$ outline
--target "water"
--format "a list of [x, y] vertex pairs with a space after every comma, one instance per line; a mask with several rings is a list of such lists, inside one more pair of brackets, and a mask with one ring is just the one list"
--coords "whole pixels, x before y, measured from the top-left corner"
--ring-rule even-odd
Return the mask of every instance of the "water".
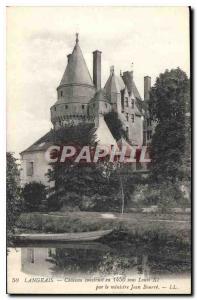
[[118, 274], [133, 275], [137, 275], [141, 274], [145, 276], [158, 275], [166, 276], [173, 275], [189, 275], [191, 266], [190, 249], [188, 245], [178, 245], [172, 242], [157, 242], [153, 243], [137, 242], [128, 242], [128, 240], [120, 241], [95, 242], [73, 243], [66, 243], [60, 244], [58, 243], [34, 245], [36, 244], [21, 245], [16, 249], [20, 255], [21, 269], [22, 273], [31, 275], [60, 277], [70, 274], [76, 275], [81, 274], [91, 275], [95, 274], [100, 275]]

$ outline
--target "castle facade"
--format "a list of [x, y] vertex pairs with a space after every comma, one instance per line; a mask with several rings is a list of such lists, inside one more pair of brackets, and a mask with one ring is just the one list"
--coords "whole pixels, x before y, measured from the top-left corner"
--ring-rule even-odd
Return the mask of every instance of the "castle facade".
[[[67, 65], [64, 73], [57, 90], [57, 100], [50, 109], [51, 115], [51, 121], [55, 131], [62, 127], [84, 123], [95, 123], [97, 137], [101, 144], [117, 145], [118, 142], [113, 136], [104, 119], [104, 115], [111, 111], [115, 111], [120, 119], [127, 134], [129, 144], [139, 146], [146, 145], [151, 141], [153, 125], [149, 117], [148, 109], [149, 91], [151, 87], [151, 78], [148, 76], [144, 77], [144, 99], [142, 99], [136, 86], [134, 80], [134, 75], [132, 70], [128, 70], [120, 74], [116, 74], [114, 66], [111, 66], [108, 79], [102, 89], [101, 84], [102, 51], [97, 50], [93, 51], [93, 79], [91, 76], [83, 56], [79, 43], [78, 33], [76, 39], [74, 48], [71, 54], [67, 54]], [[21, 178], [22, 185], [34, 181], [38, 181], [48, 185], [46, 174], [50, 168], [44, 156], [46, 150], [52, 143], [51, 132], [49, 132], [21, 153], [21, 163], [22, 167]]]

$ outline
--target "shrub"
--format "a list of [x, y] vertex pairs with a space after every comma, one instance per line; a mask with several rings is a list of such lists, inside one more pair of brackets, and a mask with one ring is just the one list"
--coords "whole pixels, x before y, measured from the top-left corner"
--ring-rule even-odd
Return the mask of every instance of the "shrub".
[[137, 186], [135, 190], [134, 197], [136, 204], [137, 202], [139, 206], [144, 206], [159, 205], [159, 206], [162, 210], [168, 210], [168, 208], [177, 207], [185, 207], [189, 205], [189, 201], [185, 196], [184, 192], [181, 191], [180, 187], [180, 183], [174, 184], [170, 182], [165, 182], [163, 183], [155, 184], [137, 185]]
[[17, 164], [17, 160], [14, 157], [12, 153], [8, 152], [7, 154], [6, 152], [6, 166], [7, 164], [6, 173], [6, 206], [7, 218], [6, 222], [7, 228], [7, 240], [9, 244], [11, 241], [11, 237], [15, 230], [15, 223], [17, 219], [21, 212], [22, 204], [22, 200], [21, 189], [19, 184], [20, 178], [19, 173], [19, 169]]
[[42, 183], [36, 182], [32, 182], [25, 185], [22, 191], [22, 193], [24, 200], [25, 210], [30, 212], [34, 211], [38, 211], [41, 204], [42, 200], [45, 200], [46, 196], [45, 184], [44, 186]]

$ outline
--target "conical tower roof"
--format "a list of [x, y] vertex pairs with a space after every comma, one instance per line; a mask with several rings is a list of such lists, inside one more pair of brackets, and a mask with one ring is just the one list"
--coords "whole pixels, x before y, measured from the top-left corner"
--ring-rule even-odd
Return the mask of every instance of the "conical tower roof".
[[110, 69], [110, 75], [105, 85], [104, 89], [106, 92], [107, 96], [109, 96], [114, 93], [121, 93], [119, 92], [125, 88], [125, 87], [124, 83], [121, 77], [117, 76], [114, 71], [114, 67], [112, 66]]
[[72, 54], [69, 57], [68, 63], [65, 71], [61, 80], [59, 87], [67, 85], [79, 84], [93, 86], [93, 82], [88, 69], [82, 53], [81, 49], [79, 45], [78, 34], [76, 34], [76, 43], [73, 50]]

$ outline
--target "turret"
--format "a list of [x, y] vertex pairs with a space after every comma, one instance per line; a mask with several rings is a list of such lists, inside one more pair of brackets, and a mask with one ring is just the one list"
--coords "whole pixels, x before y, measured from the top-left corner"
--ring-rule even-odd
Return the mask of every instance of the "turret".
[[64, 73], [59, 85], [57, 89], [57, 96], [58, 100], [51, 108], [51, 120], [55, 128], [58, 128], [66, 123], [79, 123], [86, 120], [88, 116], [87, 107], [89, 102], [95, 94], [95, 88], [81, 50], [79, 44], [79, 37], [77, 32], [75, 45], [72, 54], [67, 55], [67, 65]]

